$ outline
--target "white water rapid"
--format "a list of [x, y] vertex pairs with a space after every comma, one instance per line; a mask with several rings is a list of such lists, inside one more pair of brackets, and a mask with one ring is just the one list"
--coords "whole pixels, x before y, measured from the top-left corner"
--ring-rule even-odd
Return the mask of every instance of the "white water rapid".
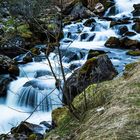
[[[55, 81], [51, 73], [47, 60], [46, 60], [44, 56], [40, 62], [31, 62], [27, 64], [20, 65], [20, 76], [14, 81], [10, 83], [8, 90], [8, 94], [6, 98], [6, 103], [1, 98], [0, 103], [0, 110], [1, 114], [0, 121], [0, 133], [5, 133], [9, 131], [13, 127], [18, 125], [22, 121], [27, 118], [37, 105], [44, 99], [42, 103], [28, 121], [32, 123], [38, 124], [42, 121], [51, 121], [51, 111], [55, 108], [61, 106], [61, 94], [58, 89], [55, 88]], [[121, 73], [123, 70], [125, 65], [138, 59], [137, 57], [126, 55], [127, 50], [106, 48], [104, 45], [108, 38], [113, 36], [116, 37], [121, 37], [118, 33], [118, 28], [122, 25], [118, 25], [114, 27], [110, 28], [110, 22], [103, 19], [94, 18], [96, 21], [92, 27], [86, 27], [82, 24], [86, 21], [84, 20], [81, 22], [71, 24], [64, 27], [64, 37], [61, 41], [61, 47], [64, 52], [63, 62], [65, 70], [67, 76], [70, 75], [71, 70], [69, 69], [72, 64], [76, 65], [81, 66], [86, 60], [87, 53], [89, 49], [102, 50], [106, 51], [109, 57], [115, 66], [117, 70]], [[122, 19], [123, 16], [132, 17], [133, 5], [134, 4], [140, 3], [140, 0], [115, 0], [116, 4], [116, 15], [110, 15], [111, 18], [118, 18]], [[57, 55], [53, 52], [50, 56], [51, 64], [52, 62], [53, 69], [60, 79], [62, 78], [60, 70], [60, 65], [57, 63], [58, 61]], [[76, 52], [80, 59], [69, 61], [69, 59], [66, 52]], [[128, 38], [140, 40], [140, 35], [134, 31], [136, 35]], [[129, 31], [132, 31], [133, 22], [127, 24], [123, 24], [128, 27]], [[83, 57], [80, 56], [82, 52]], [[91, 29], [95, 26], [94, 30]], [[54, 91], [51, 93], [52, 89]]]

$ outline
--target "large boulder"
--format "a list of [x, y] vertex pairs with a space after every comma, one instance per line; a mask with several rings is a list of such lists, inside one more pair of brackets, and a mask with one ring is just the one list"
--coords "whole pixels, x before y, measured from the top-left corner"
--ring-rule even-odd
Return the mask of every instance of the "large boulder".
[[105, 46], [111, 48], [119, 48], [120, 46], [120, 40], [118, 38], [114, 37], [111, 37], [106, 41]]
[[68, 104], [72, 102], [75, 96], [81, 93], [86, 88], [91, 84], [113, 79], [117, 74], [117, 72], [114, 67], [107, 55], [99, 55], [98, 57], [94, 57], [86, 61], [84, 65], [80, 68], [75, 71], [66, 81], [64, 85], [63, 92], [64, 92], [63, 101], [66, 104]]

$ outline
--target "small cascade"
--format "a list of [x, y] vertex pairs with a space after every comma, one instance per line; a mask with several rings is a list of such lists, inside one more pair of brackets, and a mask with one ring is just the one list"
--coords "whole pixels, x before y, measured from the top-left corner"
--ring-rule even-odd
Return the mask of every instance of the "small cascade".
[[116, 15], [117, 17], [122, 15], [123, 16], [132, 17], [131, 11], [132, 12], [134, 10], [133, 5], [136, 4], [140, 3], [140, 0], [115, 0], [116, 13], [115, 17]]

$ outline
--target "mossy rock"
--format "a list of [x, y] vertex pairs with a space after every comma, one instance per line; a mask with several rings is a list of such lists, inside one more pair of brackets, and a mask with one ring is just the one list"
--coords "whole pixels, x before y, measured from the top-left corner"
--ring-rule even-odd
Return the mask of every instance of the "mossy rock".
[[40, 53], [41, 53], [39, 48], [31, 48], [30, 50], [33, 55], [40, 55]]
[[88, 59], [99, 56], [99, 55], [107, 53], [105, 51], [99, 50], [91, 50], [93, 49], [89, 50], [87, 58]]
[[126, 65], [125, 64], [125, 69], [123, 74], [124, 76], [124, 78], [129, 78], [134, 74], [133, 70], [135, 69], [138, 64], [138, 62], [132, 62], [134, 63], [130, 63]]
[[95, 63], [96, 65], [97, 59], [95, 56], [94, 58], [92, 58], [86, 61], [86, 63], [80, 68], [79, 73], [79, 77], [80, 79], [80, 75], [90, 74], [91, 68], [91, 66], [92, 68]]
[[37, 138], [36, 134], [31, 134], [28, 138], [27, 140], [37, 140]]
[[140, 56], [140, 50], [131, 50], [126, 53], [127, 55], [136, 56]]
[[65, 107], [61, 107], [63, 108], [58, 108], [52, 111], [52, 119], [56, 125], [57, 126], [61, 125], [62, 121], [63, 123], [63, 118], [67, 116], [69, 112], [67, 108]]

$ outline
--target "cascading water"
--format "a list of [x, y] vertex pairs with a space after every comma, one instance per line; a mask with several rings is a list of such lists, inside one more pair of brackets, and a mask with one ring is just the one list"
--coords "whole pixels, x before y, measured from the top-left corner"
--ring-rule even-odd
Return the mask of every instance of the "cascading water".
[[[55, 108], [62, 105], [60, 99], [62, 94], [56, 89], [55, 85], [55, 81], [51, 73], [47, 60], [43, 57], [41, 62], [33, 62], [26, 64], [20, 66], [20, 76], [14, 81], [10, 83], [8, 91], [8, 95], [4, 103], [2, 98], [0, 101], [0, 107], [2, 116], [0, 120], [0, 133], [5, 133], [10, 130], [10, 128], [15, 126], [28, 117], [29, 115], [39, 103], [43, 100], [43, 101], [36, 111], [28, 121], [32, 123], [38, 124], [42, 121], [51, 121], [51, 111]], [[102, 50], [106, 51], [111, 60], [119, 72], [123, 71], [125, 64], [129, 63], [138, 59], [134, 57], [126, 55], [126, 50], [115, 49], [107, 48], [104, 45], [108, 38], [112, 36], [116, 37], [120, 37], [118, 32], [118, 28], [122, 25], [118, 25], [110, 29], [110, 22], [102, 19], [94, 18], [95, 22], [89, 27], [84, 26], [85, 19], [81, 22], [77, 23], [73, 23], [64, 27], [63, 32], [64, 30], [64, 37], [61, 42], [61, 47], [65, 54], [63, 58], [64, 69], [68, 76], [71, 74], [69, 69], [73, 63], [74, 65], [81, 66], [86, 60], [86, 55], [89, 49]], [[140, 3], [140, 0], [115, 0], [116, 4], [116, 12], [115, 16], [109, 16], [112, 18], [121, 18], [125, 15], [132, 16], [133, 4]], [[58, 63], [58, 58], [56, 54], [52, 53], [50, 56], [51, 63], [55, 72], [61, 80], [60, 67]], [[67, 50], [69, 52], [77, 51], [76, 52], [78, 55], [74, 61], [70, 61], [67, 55], [71, 55], [71, 53], [66, 55]], [[129, 24], [123, 24], [128, 27], [129, 31], [132, 31], [133, 22]], [[129, 38], [140, 40], [140, 34], [136, 33], [136, 35]], [[51, 93], [52, 89], [54, 91]]]

